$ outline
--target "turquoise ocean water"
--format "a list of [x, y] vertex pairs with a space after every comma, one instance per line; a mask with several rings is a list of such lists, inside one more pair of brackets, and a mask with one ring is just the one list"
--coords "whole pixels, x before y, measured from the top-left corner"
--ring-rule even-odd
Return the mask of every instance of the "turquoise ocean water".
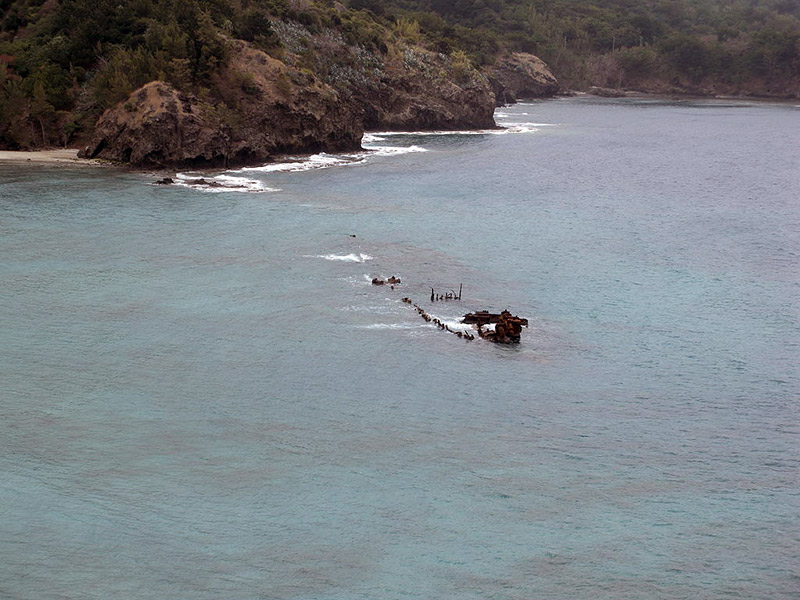
[[[193, 186], [185, 173], [179, 186], [154, 186], [156, 176], [103, 168], [0, 165], [0, 598], [18, 600], [93, 599], [304, 600], [495, 599], [499, 600], [800, 598], [800, 108], [791, 104], [574, 99], [519, 104], [497, 110], [504, 132], [368, 135], [365, 154], [307, 157], [268, 167], [212, 175], [222, 187]], [[407, 296], [452, 326], [468, 310], [506, 308], [531, 320], [518, 347], [459, 339], [422, 320], [401, 297]], [[463, 283], [463, 300], [430, 303], [430, 289], [455, 290]], [[395, 290], [370, 285], [370, 279], [394, 275], [404, 282]]]

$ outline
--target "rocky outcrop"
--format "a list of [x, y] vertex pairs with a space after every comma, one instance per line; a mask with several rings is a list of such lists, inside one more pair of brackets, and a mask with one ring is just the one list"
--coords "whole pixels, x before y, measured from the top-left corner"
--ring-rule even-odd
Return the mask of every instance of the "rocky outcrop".
[[214, 81], [214, 102], [180, 92], [165, 82], [152, 82], [133, 92], [126, 102], [106, 111], [99, 121], [88, 145], [78, 154], [83, 157], [99, 158], [141, 166], [222, 166], [262, 162], [274, 154], [292, 152], [341, 151], [359, 148], [363, 130], [359, 111], [342, 100], [337, 92], [314, 77], [311, 73], [292, 68], [241, 42], [234, 42], [227, 66], [218, 71]]
[[209, 119], [209, 108], [198, 102], [196, 98], [181, 93], [164, 82], [152, 82], [133, 92], [125, 103], [108, 110], [98, 122], [88, 145], [79, 152], [78, 156], [84, 158], [98, 158], [135, 165], [150, 166], [167, 164], [208, 163], [220, 159], [224, 162], [228, 141], [213, 121]]
[[407, 48], [401, 58], [387, 63], [382, 78], [372, 86], [354, 90], [354, 96], [364, 109], [364, 127], [369, 130], [451, 130], [496, 128], [493, 115], [495, 105], [494, 97], [486, 77], [470, 67], [455, 68], [449, 57], [415, 48]]
[[514, 53], [497, 61], [497, 63], [486, 71], [496, 98], [497, 106], [513, 103], [521, 99], [551, 97], [559, 92], [559, 84], [556, 78], [545, 63], [536, 56], [525, 53]]

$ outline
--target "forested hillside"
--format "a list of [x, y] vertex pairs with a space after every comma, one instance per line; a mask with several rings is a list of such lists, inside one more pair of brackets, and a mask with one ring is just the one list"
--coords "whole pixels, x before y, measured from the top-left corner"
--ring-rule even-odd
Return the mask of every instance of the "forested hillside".
[[[617, 87], [670, 89], [709, 93], [720, 92], [774, 96], [796, 96], [800, 91], [800, 2], [793, 0], [468, 0], [462, 3], [443, 0], [394, 0], [392, 13], [418, 21], [431, 41], [446, 50], [452, 47], [464, 48], [475, 60], [489, 63], [501, 48], [524, 50], [544, 59], [563, 83], [577, 90], [593, 84]], [[353, 4], [381, 12], [380, 6], [388, 4], [377, 0], [353, 0]]]
[[[202, 99], [231, 107], [230, 87], [257, 94], [250, 75], [245, 70], [224, 70], [240, 40], [291, 66], [292, 85], [297, 85], [303, 74], [343, 95], [357, 94], [360, 85], [377, 87], [389, 81], [382, 69], [393, 60], [420, 70], [447, 70], [446, 76], [466, 87], [476, 68], [487, 67], [509, 52], [522, 51], [538, 55], [547, 62], [565, 88], [580, 89], [597, 86], [667, 92], [744, 94], [796, 98], [800, 92], [800, 3], [795, 0], [353, 0], [341, 3], [330, 0], [0, 0], [0, 147], [27, 148], [76, 144], [88, 136], [103, 111], [126, 100], [131, 92], [154, 79]], [[220, 115], [219, 122], [233, 122], [229, 116]], [[281, 80], [275, 85], [287, 87], [291, 83]]]

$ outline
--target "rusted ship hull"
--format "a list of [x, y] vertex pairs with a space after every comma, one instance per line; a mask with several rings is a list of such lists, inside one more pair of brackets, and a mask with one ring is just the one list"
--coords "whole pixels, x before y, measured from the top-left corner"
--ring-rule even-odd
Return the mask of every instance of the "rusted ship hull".
[[[490, 313], [487, 311], [477, 311], [475, 312], [466, 314], [462, 320], [463, 323], [480, 325], [484, 326], [493, 323], [498, 323], [507, 311], [500, 313]], [[528, 319], [517, 317], [511, 317], [520, 323], [520, 325], [527, 327], [528, 325]], [[511, 316], [509, 312], [508, 316]]]
[[[521, 328], [528, 325], [528, 319], [518, 317], [513, 315], [507, 311], [497, 314], [486, 311], [478, 311], [464, 316], [461, 322], [477, 325], [477, 329], [480, 337], [493, 342], [507, 344], [519, 343], [521, 339]], [[494, 324], [494, 329], [489, 329], [485, 330], [482, 328], [490, 324]]]

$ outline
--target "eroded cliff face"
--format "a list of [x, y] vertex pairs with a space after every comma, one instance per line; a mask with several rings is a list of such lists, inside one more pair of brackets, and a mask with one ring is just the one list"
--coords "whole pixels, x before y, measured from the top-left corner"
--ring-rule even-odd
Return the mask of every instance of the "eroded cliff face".
[[182, 93], [164, 82], [151, 82], [131, 94], [127, 101], [107, 111], [99, 121], [88, 145], [80, 152], [80, 156], [129, 163], [134, 166], [224, 166], [262, 162], [274, 154], [292, 152], [339, 151], [359, 148], [363, 130], [360, 111], [342, 101], [338, 92], [309, 73], [290, 67], [243, 42], [236, 42], [232, 45], [230, 61], [214, 76], [214, 101]]
[[497, 105], [513, 103], [521, 99], [551, 97], [559, 91], [559, 85], [558, 81], [544, 61], [533, 55], [525, 53], [514, 53], [497, 61], [495, 65], [489, 69], [487, 74], [496, 98]]
[[173, 163], [210, 162], [225, 155], [226, 141], [220, 129], [209, 119], [207, 107], [197, 102], [196, 98], [181, 93], [163, 82], [152, 82], [132, 93], [126, 102], [108, 110], [98, 122], [88, 145], [79, 152], [79, 156], [85, 158], [97, 158], [136, 165], [157, 165]]
[[451, 130], [492, 128], [496, 126], [493, 115], [495, 105], [494, 97], [486, 77], [474, 69], [456, 69], [448, 57], [416, 48], [407, 48], [401, 55], [387, 62], [383, 77], [369, 88], [354, 89], [354, 97], [365, 107], [364, 124], [367, 130]]
[[295, 23], [290, 26], [285, 23], [275, 27], [285, 51], [284, 59], [289, 65], [306, 64], [327, 84], [331, 86], [361, 111], [365, 130], [450, 130], [494, 127], [494, 96], [486, 77], [471, 66], [466, 57], [456, 58], [427, 50], [413, 43], [400, 39], [382, 50], [367, 50], [362, 46], [347, 43], [340, 31], [328, 30], [315, 34]]

